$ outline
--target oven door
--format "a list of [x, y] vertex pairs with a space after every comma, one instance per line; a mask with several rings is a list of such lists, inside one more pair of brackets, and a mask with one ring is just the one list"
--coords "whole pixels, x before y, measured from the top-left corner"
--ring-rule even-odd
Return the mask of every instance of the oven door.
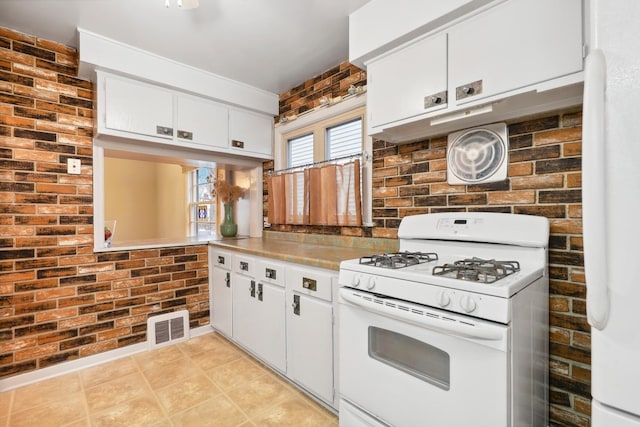
[[340, 321], [339, 342], [339, 387], [342, 399], [392, 426], [461, 426], [494, 427], [510, 425], [510, 395], [509, 330], [508, 326], [378, 296], [348, 288], [341, 288], [339, 310]]

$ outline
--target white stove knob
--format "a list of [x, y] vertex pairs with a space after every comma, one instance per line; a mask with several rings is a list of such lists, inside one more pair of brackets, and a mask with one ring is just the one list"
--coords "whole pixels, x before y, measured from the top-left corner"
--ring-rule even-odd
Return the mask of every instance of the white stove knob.
[[354, 275], [352, 279], [351, 284], [354, 287], [359, 287], [361, 283], [361, 275]]
[[367, 283], [366, 287], [367, 287], [368, 290], [372, 290], [376, 285], [376, 279], [375, 277], [371, 277]]
[[445, 307], [449, 305], [451, 301], [451, 298], [449, 294], [442, 290], [438, 292], [438, 303], [441, 307]]
[[476, 309], [477, 305], [475, 301], [472, 297], [468, 295], [464, 295], [461, 299], [460, 301], [460, 305], [463, 310], [467, 313], [471, 313], [472, 312]]

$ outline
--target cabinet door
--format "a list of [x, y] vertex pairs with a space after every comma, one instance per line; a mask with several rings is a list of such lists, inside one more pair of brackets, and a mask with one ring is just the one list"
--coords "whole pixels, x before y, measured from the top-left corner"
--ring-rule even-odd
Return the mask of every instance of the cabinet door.
[[447, 37], [445, 33], [421, 40], [402, 49], [367, 64], [368, 89], [367, 94], [367, 108], [369, 112], [369, 125], [371, 129], [377, 128], [381, 131], [387, 124], [418, 116], [422, 114], [446, 108], [447, 104], [446, 96], [447, 86]]
[[[449, 33], [449, 101], [451, 105], [465, 103], [514, 90], [581, 71], [583, 67], [582, 48], [582, 0], [512, 0], [501, 4], [463, 22], [451, 29]], [[472, 88], [469, 94], [465, 88]]]
[[233, 308], [232, 312], [233, 322], [233, 339], [249, 349], [254, 350], [253, 339], [254, 341], [254, 326], [257, 322], [257, 318], [254, 305], [256, 283], [254, 279], [233, 273], [232, 276], [232, 292]]
[[272, 117], [249, 112], [231, 109], [229, 112], [229, 137], [231, 141], [231, 149], [239, 154], [254, 155], [264, 158], [272, 158], [273, 154], [272, 146], [273, 138], [273, 127], [274, 123]]
[[211, 270], [211, 324], [217, 330], [228, 337], [232, 337], [232, 295], [230, 271], [214, 266]]
[[283, 372], [286, 370], [286, 345], [285, 306], [285, 293], [283, 288], [258, 281], [254, 303], [257, 320], [257, 322], [254, 326], [253, 345], [257, 355], [270, 365]]
[[291, 300], [287, 302], [287, 375], [329, 403], [333, 403], [334, 381], [333, 359], [334, 355], [333, 344], [333, 312], [331, 303], [301, 294], [296, 291], [288, 295]]
[[177, 96], [176, 138], [180, 141], [189, 144], [196, 144], [210, 147], [221, 148], [228, 148], [228, 109], [224, 106], [209, 100], [193, 97]]
[[233, 336], [235, 340], [249, 350], [257, 357], [272, 366], [284, 372], [286, 368], [285, 317], [284, 306], [285, 298], [283, 289], [276, 286], [259, 283], [250, 277], [233, 274]]
[[105, 127], [108, 129], [173, 140], [173, 94], [167, 90], [142, 83], [106, 76], [105, 81]]

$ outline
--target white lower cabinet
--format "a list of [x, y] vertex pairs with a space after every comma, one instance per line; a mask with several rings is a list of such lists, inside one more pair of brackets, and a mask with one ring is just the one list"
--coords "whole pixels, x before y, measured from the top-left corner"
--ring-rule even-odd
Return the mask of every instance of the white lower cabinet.
[[217, 331], [230, 338], [232, 337], [232, 299], [231, 276], [231, 252], [221, 251], [210, 247], [209, 252], [210, 282], [210, 314], [211, 324]]
[[234, 272], [232, 277], [233, 287], [233, 339], [266, 363], [280, 371], [284, 372], [286, 368], [285, 313], [284, 314], [285, 292], [283, 287], [257, 280], [254, 273], [257, 259], [252, 257], [234, 254], [233, 259]]
[[332, 403], [334, 399], [334, 343], [332, 293], [332, 278], [330, 274], [306, 268], [290, 267], [287, 272], [287, 375], [293, 380], [311, 392], [327, 402]]
[[292, 263], [279, 262], [268, 258], [218, 250], [210, 250], [211, 282], [211, 325], [269, 366], [327, 405], [337, 409], [337, 349], [335, 309], [338, 272]]

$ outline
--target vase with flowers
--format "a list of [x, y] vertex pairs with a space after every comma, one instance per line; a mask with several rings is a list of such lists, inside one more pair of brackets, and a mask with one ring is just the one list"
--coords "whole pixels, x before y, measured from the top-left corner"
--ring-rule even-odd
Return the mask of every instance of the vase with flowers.
[[237, 233], [237, 225], [234, 220], [233, 205], [244, 193], [245, 190], [241, 187], [236, 185], [233, 185], [223, 180], [216, 180], [214, 183], [214, 188], [216, 193], [216, 197], [223, 203], [224, 209], [224, 216], [223, 221], [220, 225], [220, 234], [225, 237], [234, 237]]

